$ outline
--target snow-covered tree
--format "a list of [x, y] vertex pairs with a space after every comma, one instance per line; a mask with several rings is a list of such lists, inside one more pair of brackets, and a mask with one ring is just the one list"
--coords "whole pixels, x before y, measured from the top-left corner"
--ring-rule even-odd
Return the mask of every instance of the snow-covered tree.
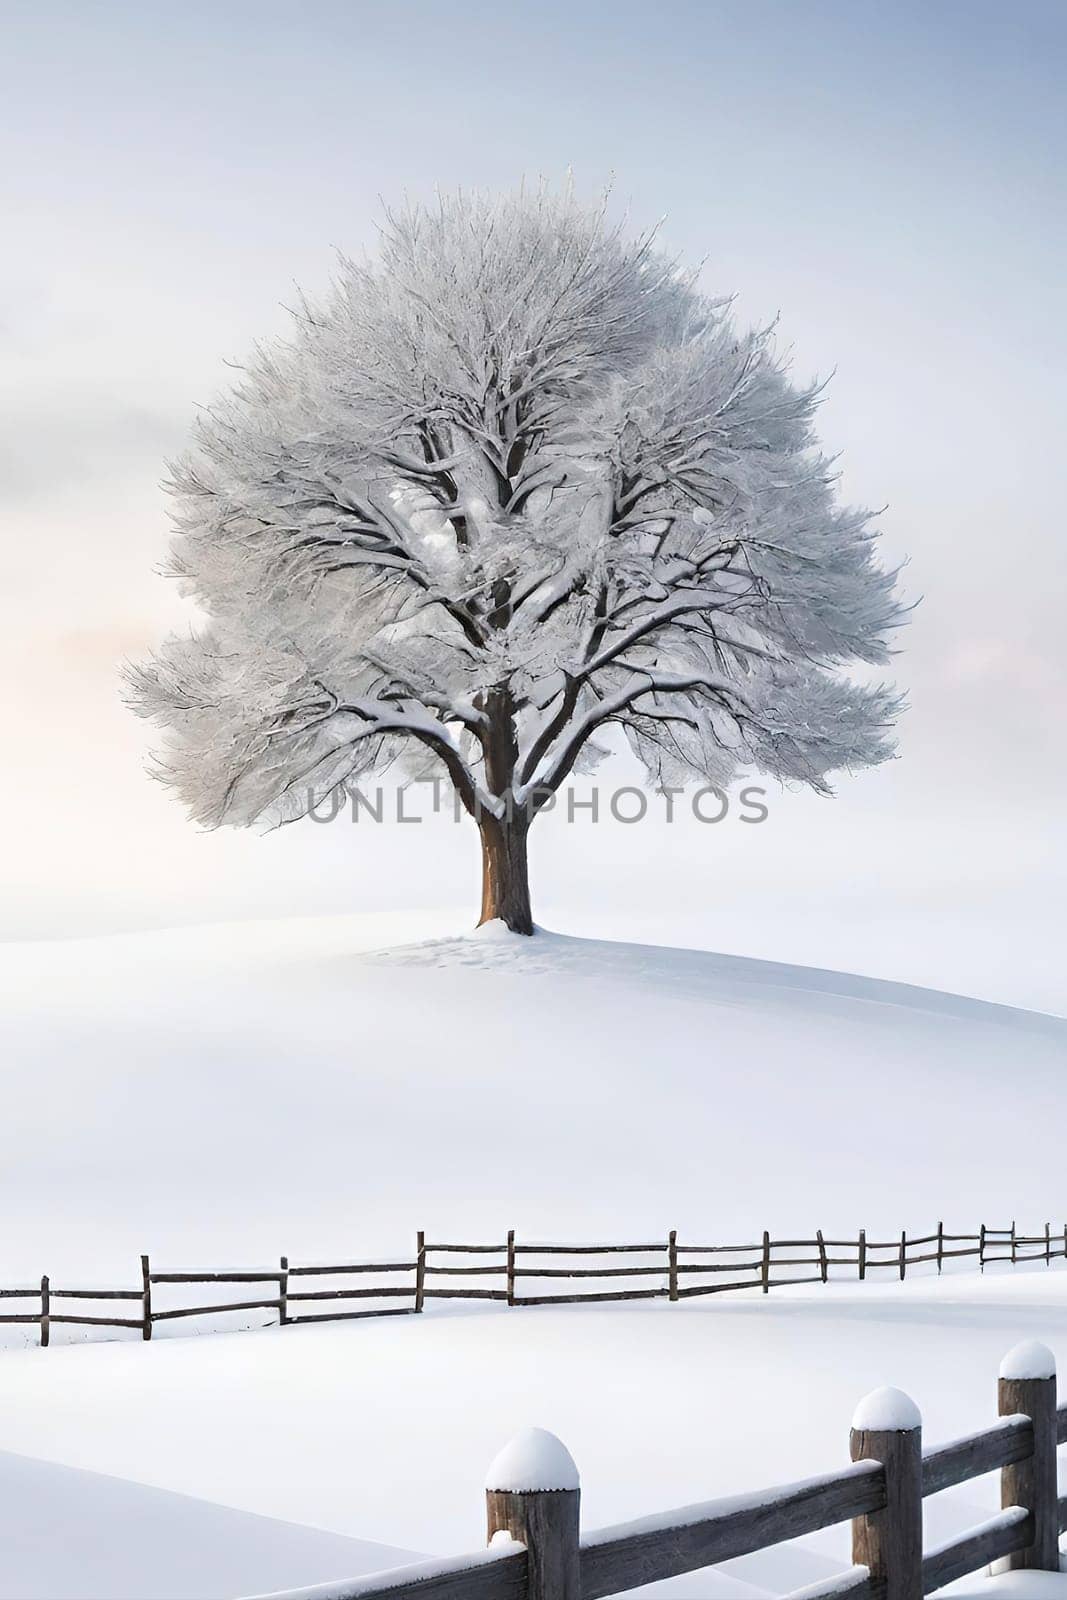
[[726, 784], [744, 767], [826, 791], [828, 774], [885, 760], [897, 703], [890, 690], [850, 680], [849, 664], [885, 661], [887, 635], [903, 614], [891, 574], [878, 565], [869, 512], [837, 503], [833, 464], [818, 452], [812, 427], [820, 388], [791, 384], [770, 329], [739, 330], [725, 301], [707, 299], [647, 235], [634, 238], [569, 193], [543, 190], [493, 198], [463, 194], [387, 216], [375, 262], [343, 261], [325, 299], [298, 305], [290, 338], [257, 349], [233, 393], [199, 418], [191, 452], [171, 470], [176, 523], [171, 568], [209, 619], [200, 632], [167, 640], [157, 658], [130, 672], [132, 703], [166, 730], [157, 773], [206, 825], [291, 822], [343, 785], [391, 767], [405, 779], [443, 773], [480, 829], [483, 865], [482, 916], [531, 933], [526, 840], [536, 814], [572, 771], [590, 771], [620, 729], [653, 785]]

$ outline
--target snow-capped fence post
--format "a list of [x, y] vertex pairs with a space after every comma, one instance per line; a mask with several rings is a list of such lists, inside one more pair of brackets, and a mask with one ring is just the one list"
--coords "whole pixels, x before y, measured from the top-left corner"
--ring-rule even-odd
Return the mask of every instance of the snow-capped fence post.
[[1033, 1430], [1033, 1451], [1030, 1456], [1001, 1468], [1001, 1497], [1002, 1507], [1021, 1506], [1032, 1515], [1034, 1536], [1031, 1545], [1008, 1556], [1008, 1567], [1059, 1571], [1057, 1483], [1057, 1389], [1055, 1360], [1050, 1349], [1036, 1341], [1027, 1340], [1011, 1349], [1001, 1362], [998, 1386], [998, 1411], [1001, 1416], [1024, 1414], [1031, 1419]]
[[142, 1337], [145, 1342], [151, 1340], [152, 1334], [152, 1303], [151, 1280], [149, 1256], [143, 1254], [141, 1258], [142, 1282]]
[[416, 1237], [415, 1293], [414, 1308], [415, 1312], [422, 1312], [424, 1308], [425, 1290], [426, 1252], [425, 1231], [419, 1230]]
[[856, 1517], [852, 1523], [852, 1562], [867, 1567], [873, 1580], [885, 1583], [885, 1600], [922, 1600], [922, 1434], [920, 1413], [912, 1400], [900, 1391], [884, 1387], [866, 1396], [854, 1414], [850, 1436], [850, 1452], [852, 1461], [875, 1460], [882, 1464], [885, 1475], [885, 1508]]
[[41, 1279], [40, 1291], [41, 1297], [40, 1336], [40, 1347], [48, 1347], [50, 1338], [50, 1290], [49, 1277], [45, 1274]]
[[579, 1514], [580, 1492], [578, 1472], [572, 1457], [558, 1438], [542, 1429], [526, 1428], [495, 1459], [486, 1478], [487, 1528], [489, 1543], [500, 1532], [527, 1546], [527, 1592], [528, 1600], [580, 1600]]
[[278, 1304], [280, 1325], [285, 1326], [288, 1321], [288, 1287], [289, 1265], [287, 1256], [280, 1256], [279, 1280], [279, 1300]]
[[771, 1245], [769, 1232], [764, 1230], [762, 1240], [761, 1273], [761, 1286], [763, 1294], [767, 1294], [769, 1290], [770, 1268], [770, 1255]]
[[506, 1250], [506, 1287], [507, 1305], [510, 1307], [515, 1305], [515, 1284], [516, 1264], [515, 1241], [515, 1231], [512, 1227], [507, 1233]]
[[678, 1288], [678, 1268], [677, 1233], [676, 1229], [670, 1229], [668, 1237], [668, 1291], [670, 1301], [675, 1302], [679, 1299]]
[[860, 1229], [858, 1239], [858, 1276], [860, 1280], [865, 1280], [866, 1274], [866, 1264], [867, 1250], [866, 1229]]

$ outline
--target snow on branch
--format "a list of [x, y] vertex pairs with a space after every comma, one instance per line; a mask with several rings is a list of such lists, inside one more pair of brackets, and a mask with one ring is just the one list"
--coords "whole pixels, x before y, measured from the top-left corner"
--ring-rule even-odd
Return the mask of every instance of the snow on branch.
[[814, 427], [821, 386], [792, 383], [770, 328], [738, 329], [724, 300], [707, 298], [644, 234], [632, 240], [597, 208], [545, 187], [496, 198], [465, 194], [387, 215], [376, 262], [342, 261], [322, 301], [300, 300], [289, 338], [256, 348], [233, 392], [200, 415], [190, 452], [170, 469], [175, 528], [170, 570], [211, 621], [201, 632], [168, 640], [156, 657], [128, 672], [130, 701], [164, 730], [156, 771], [204, 824], [292, 821], [336, 784], [393, 765], [404, 775], [442, 769], [469, 810], [499, 815], [504, 804], [556, 786], [593, 755], [597, 730], [618, 727], [654, 784], [728, 778], [746, 766], [826, 791], [829, 775], [888, 759], [899, 701], [889, 688], [853, 679], [853, 667], [885, 664], [893, 631], [905, 618], [892, 573], [879, 564], [871, 515], [838, 501], [836, 466], [817, 450]]

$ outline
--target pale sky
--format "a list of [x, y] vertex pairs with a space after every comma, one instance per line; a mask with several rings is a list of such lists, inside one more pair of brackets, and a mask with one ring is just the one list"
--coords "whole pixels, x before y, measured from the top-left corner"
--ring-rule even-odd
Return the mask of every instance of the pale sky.
[[663, 215], [666, 244], [704, 266], [707, 287], [736, 293], [743, 319], [780, 318], [800, 375], [835, 373], [821, 422], [849, 498], [883, 506], [887, 559], [909, 558], [906, 592], [922, 601], [894, 670], [911, 701], [893, 766], [840, 784], [836, 801], [775, 794], [761, 828], [546, 825], [534, 859], [535, 914], [563, 930], [693, 943], [925, 982], [1052, 1009], [1067, 1009], [1061, 922], [1067, 866], [1059, 831], [1065, 788], [1063, 333], [1065, 6], [1039, 3], [752, 3], [310, 4], [8, 5], [3, 12], [0, 304], [0, 503], [4, 556], [0, 627], [5, 707], [0, 938], [36, 938], [198, 920], [475, 902], [475, 838], [452, 826], [294, 828], [274, 837], [199, 834], [141, 770], [147, 732], [119, 706], [115, 664], [183, 622], [183, 607], [156, 572], [167, 538], [162, 461], [182, 447], [195, 406], [210, 399], [254, 339], [282, 329], [294, 280], [314, 291], [330, 275], [332, 250], [372, 247], [378, 200], [458, 185], [498, 187], [568, 169], [591, 196], [609, 180], [638, 225]]

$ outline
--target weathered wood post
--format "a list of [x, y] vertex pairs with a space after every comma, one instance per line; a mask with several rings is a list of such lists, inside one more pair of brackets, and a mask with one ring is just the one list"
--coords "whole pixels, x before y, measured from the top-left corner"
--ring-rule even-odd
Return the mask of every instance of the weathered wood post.
[[1017, 1257], [1017, 1246], [1016, 1223], [1013, 1219], [1010, 1234], [1011, 1263], [1016, 1265]]
[[41, 1279], [40, 1291], [41, 1295], [40, 1340], [41, 1347], [48, 1347], [50, 1339], [50, 1290], [49, 1277], [45, 1274]]
[[506, 1269], [506, 1294], [508, 1306], [514, 1306], [515, 1302], [516, 1262], [515, 1239], [515, 1229], [508, 1229], [507, 1238]]
[[279, 1293], [278, 1309], [279, 1313], [279, 1326], [285, 1326], [288, 1321], [288, 1287], [289, 1265], [288, 1256], [280, 1256], [280, 1268], [278, 1277]]
[[828, 1280], [828, 1264], [827, 1253], [823, 1231], [817, 1229], [817, 1243], [821, 1281], [825, 1284]]
[[526, 1546], [528, 1554], [528, 1600], [580, 1600], [579, 1525], [580, 1486], [578, 1472], [572, 1457], [558, 1438], [542, 1429], [526, 1428], [495, 1459], [486, 1478], [488, 1539], [503, 1531]]
[[878, 1460], [885, 1470], [886, 1508], [855, 1518], [852, 1523], [852, 1557], [855, 1564], [867, 1567], [873, 1580], [885, 1583], [885, 1600], [922, 1600], [922, 1471], [921, 1416], [913, 1401], [899, 1390], [884, 1387], [868, 1395], [858, 1407], [853, 1418], [850, 1439], [851, 1460]]
[[148, 1256], [141, 1256], [141, 1339], [152, 1339], [152, 1274], [148, 1264]]
[[944, 1251], [944, 1232], [943, 1221], [939, 1221], [937, 1227], [937, 1271], [940, 1276], [942, 1272]]
[[901, 1282], [905, 1279], [907, 1260], [907, 1246], [906, 1231], [902, 1231], [900, 1240], [899, 1255], [899, 1275]]
[[1033, 1423], [1034, 1446], [1033, 1455], [1001, 1469], [1001, 1507], [1022, 1506], [1032, 1514], [1034, 1533], [1033, 1544], [1007, 1557], [1008, 1568], [1059, 1571], [1057, 1485], [1057, 1392], [1055, 1359], [1049, 1348], [1032, 1339], [1019, 1344], [1009, 1351], [1001, 1363], [998, 1386], [998, 1411], [1001, 1416], [1025, 1414]]
[[426, 1253], [425, 1233], [421, 1229], [416, 1235], [416, 1265], [414, 1310], [421, 1313], [424, 1309], [425, 1289]]
[[866, 1275], [867, 1252], [866, 1229], [860, 1229], [858, 1240], [858, 1276], [860, 1280], [864, 1280]]
[[668, 1291], [670, 1301], [674, 1302], [678, 1301], [678, 1269], [677, 1230], [673, 1229], [669, 1231], [668, 1242]]
[[980, 1272], [984, 1274], [986, 1241], [986, 1226], [983, 1222], [980, 1226], [979, 1243], [979, 1254]]
[[761, 1281], [762, 1294], [769, 1293], [770, 1269], [770, 1236], [768, 1231], [764, 1231], [762, 1236]]
[[1050, 1223], [1046, 1221], [1045, 1228], [1045, 1264], [1049, 1265], [1051, 1261], [1051, 1236]]

